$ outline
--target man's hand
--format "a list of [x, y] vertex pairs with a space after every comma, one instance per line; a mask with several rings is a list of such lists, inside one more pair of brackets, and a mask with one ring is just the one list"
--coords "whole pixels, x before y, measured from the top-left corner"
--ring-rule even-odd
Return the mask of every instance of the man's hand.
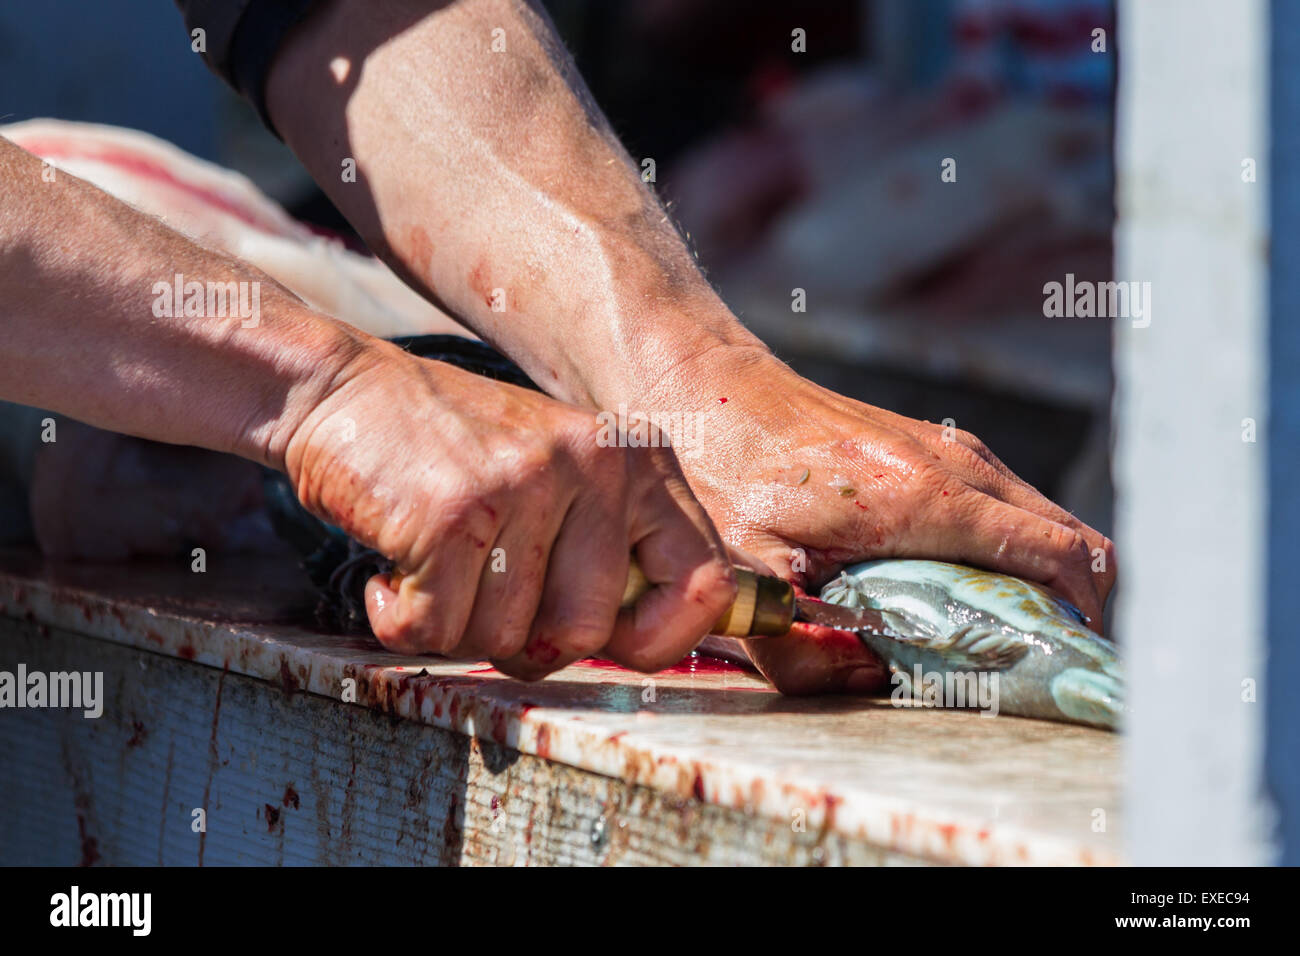
[[[996, 570], [1045, 584], [1076, 604], [1099, 630], [1103, 606], [1116, 578], [1112, 543], [1015, 477], [974, 435], [907, 418], [845, 398], [802, 379], [764, 350], [713, 350], [660, 383], [651, 402], [655, 408], [690, 408], [706, 416], [698, 426], [697, 441], [679, 451], [690, 484], [727, 541], [757, 558], [781, 576], [813, 591], [848, 563], [886, 556], [948, 560]], [[754, 662], [782, 691], [867, 690], [885, 679], [878, 663], [857, 641], [838, 633], [799, 628], [790, 637], [746, 643]]]
[[[492, 660], [499, 670], [533, 680], [597, 651], [630, 668], [651, 672], [674, 663], [695, 646], [735, 596], [735, 581], [723, 545], [683, 478], [670, 449], [601, 447], [596, 416], [532, 392], [491, 381], [378, 343], [346, 368], [334, 390], [297, 427], [284, 450], [287, 471], [306, 507], [393, 559], [404, 575], [397, 588], [387, 574], [371, 579], [366, 590], [367, 611], [376, 637], [393, 651]], [[655, 588], [630, 611], [619, 611], [632, 550]]]
[[[741, 326], [705, 281], [674, 227], [594, 104], [536, 1], [468, 0], [449, 6], [429, 0], [377, 5], [358, 0], [331, 0], [298, 26], [278, 53], [267, 83], [268, 107], [280, 133], [375, 251], [415, 287], [517, 361], [550, 395], [591, 408], [700, 415], [705, 423], [698, 448], [679, 447], [687, 477], [727, 540], [808, 587], [815, 587], [846, 562], [890, 555], [945, 558], [1018, 574], [1057, 588], [1097, 622], [1114, 575], [1110, 544], [1018, 480], [972, 436], [917, 422], [834, 395], [794, 375]], [[884, 679], [879, 663], [845, 634], [806, 631], [752, 644], [751, 657], [782, 690], [865, 689]], [[1106, 571], [1092, 574], [1091, 552], [1100, 547]], [[361, 176], [341, 180], [340, 164], [352, 161]]]
[[[228, 452], [287, 472], [306, 507], [393, 559], [407, 576], [395, 593], [385, 578], [370, 582], [367, 597], [375, 634], [396, 650], [490, 657], [509, 673], [534, 679], [596, 649], [632, 669], [654, 670], [674, 663], [700, 640], [736, 594], [734, 577], [717, 534], [689, 490], [670, 449], [601, 447], [595, 413], [413, 356], [310, 309], [263, 273], [207, 249], [68, 174], [44, 180], [41, 161], [0, 138], [0, 297], [6, 304], [6, 335], [0, 338], [0, 398], [60, 412], [98, 427], [158, 441]], [[260, 283], [261, 314], [251, 327], [233, 315], [169, 317], [155, 314], [155, 286], [181, 272], [192, 282]], [[654, 588], [629, 612], [618, 611], [632, 550]]]

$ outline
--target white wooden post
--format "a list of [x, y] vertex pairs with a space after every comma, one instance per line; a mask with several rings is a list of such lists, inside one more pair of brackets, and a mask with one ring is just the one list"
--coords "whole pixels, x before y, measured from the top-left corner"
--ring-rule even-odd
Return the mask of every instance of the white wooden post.
[[1271, 803], [1265, 793], [1266, 633], [1270, 532], [1294, 553], [1300, 525], [1270, 530], [1268, 493], [1270, 406], [1268, 346], [1270, 325], [1268, 276], [1270, 7], [1266, 0], [1145, 0], [1120, 3], [1117, 37], [1119, 51], [1117, 279], [1151, 282], [1150, 326], [1116, 319], [1116, 436], [1117, 540], [1122, 584], [1116, 627], [1126, 652], [1134, 713], [1127, 731], [1125, 838], [1131, 860], [1138, 864], [1212, 865], [1262, 863], [1274, 859]]
[[1266, 776], [1270, 794], [1279, 811], [1278, 847], [1281, 863], [1300, 866], [1300, 709], [1297, 705], [1297, 680], [1300, 676], [1300, 626], [1297, 614], [1297, 594], [1300, 590], [1300, 474], [1300, 4], [1275, 0], [1271, 6], [1270, 111], [1270, 174], [1269, 189], [1271, 270], [1270, 285], [1268, 480], [1268, 675]]

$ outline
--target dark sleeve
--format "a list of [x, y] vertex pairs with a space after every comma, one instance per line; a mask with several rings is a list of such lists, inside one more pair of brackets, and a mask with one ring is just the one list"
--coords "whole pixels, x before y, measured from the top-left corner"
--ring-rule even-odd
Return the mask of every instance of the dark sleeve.
[[267, 128], [276, 133], [267, 111], [265, 96], [266, 77], [275, 54], [289, 30], [308, 13], [318, 0], [176, 0], [191, 37], [196, 29], [203, 29], [206, 49], [202, 54], [208, 66], [253, 105]]

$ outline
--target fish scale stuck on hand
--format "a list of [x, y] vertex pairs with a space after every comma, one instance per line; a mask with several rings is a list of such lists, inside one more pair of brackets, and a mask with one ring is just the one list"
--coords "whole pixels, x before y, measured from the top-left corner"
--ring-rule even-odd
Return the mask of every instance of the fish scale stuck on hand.
[[[821, 599], [834, 605], [878, 610], [888, 634], [859, 632], [860, 639], [887, 662], [898, 688], [921, 701], [928, 697], [915, 684], [918, 673], [932, 687], [970, 686], [967, 675], [997, 677], [985, 682], [995, 689], [997, 713], [1117, 729], [1124, 709], [1124, 691], [1121, 665], [1114, 645], [1089, 629], [1083, 615], [1072, 605], [1043, 588], [1017, 578], [939, 561], [895, 559], [869, 562], [850, 567], [822, 590]], [[945, 696], [939, 695], [940, 703], [952, 704]]]

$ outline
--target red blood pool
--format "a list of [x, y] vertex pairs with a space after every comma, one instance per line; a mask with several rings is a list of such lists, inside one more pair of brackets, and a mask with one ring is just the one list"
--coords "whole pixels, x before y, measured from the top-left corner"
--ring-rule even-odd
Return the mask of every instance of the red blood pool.
[[[691, 652], [677, 664], [658, 672], [664, 674], [736, 673], [750, 673], [744, 667], [723, 659]], [[631, 674], [637, 673], [608, 660], [599, 658], [590, 658], [574, 662], [574, 665], [596, 669], [620, 671]]]

